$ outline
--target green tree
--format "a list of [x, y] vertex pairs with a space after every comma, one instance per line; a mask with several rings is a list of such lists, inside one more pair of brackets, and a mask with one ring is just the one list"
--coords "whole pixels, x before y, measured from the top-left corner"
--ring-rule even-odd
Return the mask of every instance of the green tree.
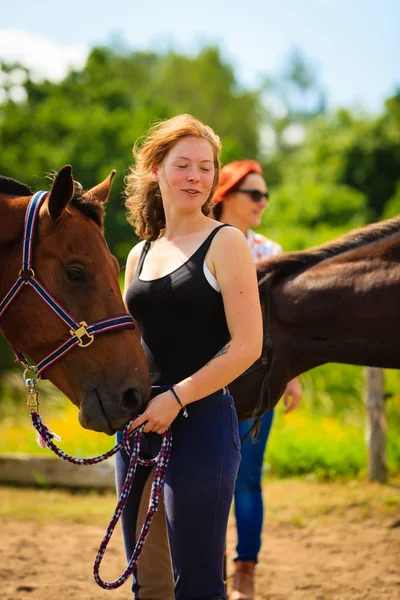
[[305, 133], [304, 126], [316, 117], [326, 112], [326, 94], [318, 78], [316, 68], [298, 49], [294, 48], [288, 54], [282, 66], [278, 72], [265, 78], [263, 83], [264, 101], [267, 107], [265, 114], [265, 120], [274, 136], [274, 143], [275, 147], [269, 162], [270, 170], [273, 164], [279, 176], [279, 163], [296, 150], [302, 141], [302, 132]]
[[398, 94], [386, 101], [383, 114], [376, 117], [357, 117], [347, 110], [342, 109], [331, 115], [318, 117], [307, 126], [307, 135], [304, 144], [289, 156], [282, 167], [281, 175], [284, 182], [313, 183], [326, 183], [348, 186], [362, 193], [366, 197], [365, 212], [365, 221], [371, 221], [384, 217], [386, 203], [396, 195], [396, 185], [399, 178], [398, 169], [400, 162], [400, 95]]
[[366, 224], [366, 197], [362, 193], [347, 186], [329, 183], [288, 181], [273, 189], [271, 204], [263, 220], [264, 224], [261, 232], [279, 242], [285, 250], [296, 250], [309, 248], [340, 236], [343, 232]]

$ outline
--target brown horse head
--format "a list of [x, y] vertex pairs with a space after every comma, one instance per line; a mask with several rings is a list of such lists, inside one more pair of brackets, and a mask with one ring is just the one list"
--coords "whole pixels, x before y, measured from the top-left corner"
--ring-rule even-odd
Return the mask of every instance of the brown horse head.
[[[122, 299], [118, 281], [118, 263], [109, 250], [103, 234], [104, 204], [108, 198], [115, 170], [101, 183], [85, 193], [75, 194], [71, 166], [65, 166], [55, 177], [50, 193], [41, 208], [33, 246], [33, 267], [37, 279], [78, 322], [84, 321], [90, 324], [96, 321], [126, 313]], [[150, 386], [148, 369], [137, 329], [125, 329], [96, 336], [93, 343], [85, 348], [77, 347], [46, 369], [46, 375], [79, 409], [79, 419], [82, 427], [111, 434], [121, 429], [132, 416], [143, 410], [149, 400]], [[0, 324], [3, 334], [14, 348], [30, 357], [36, 364], [69, 337], [69, 328], [45, 303], [30, 286], [23, 286], [22, 290], [2, 316]], [[25, 214], [31, 195], [29, 188], [13, 180], [0, 178], [0, 301], [17, 279], [21, 264], [21, 246]]]

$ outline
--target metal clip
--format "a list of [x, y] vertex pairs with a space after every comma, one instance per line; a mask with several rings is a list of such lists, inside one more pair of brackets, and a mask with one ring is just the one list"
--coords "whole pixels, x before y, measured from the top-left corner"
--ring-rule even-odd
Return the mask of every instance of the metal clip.
[[[75, 330], [71, 329], [70, 334], [77, 337], [79, 341], [78, 345], [81, 347], [87, 347], [92, 343], [94, 339], [94, 335], [88, 333], [87, 329], [86, 329], [88, 326], [86, 322], [82, 321], [79, 328]], [[88, 341], [85, 343], [83, 340], [84, 337], [88, 338]]]
[[34, 412], [38, 412], [39, 403], [38, 398], [38, 393], [35, 386], [35, 379], [28, 379], [25, 381], [26, 391], [26, 395], [27, 405], [31, 413]]

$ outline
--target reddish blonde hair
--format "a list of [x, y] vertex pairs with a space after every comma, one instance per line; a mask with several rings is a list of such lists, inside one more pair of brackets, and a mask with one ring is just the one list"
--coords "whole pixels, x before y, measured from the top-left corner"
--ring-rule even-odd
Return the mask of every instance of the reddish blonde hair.
[[221, 144], [220, 139], [211, 128], [189, 114], [182, 114], [167, 120], [161, 121], [150, 128], [142, 143], [136, 143], [132, 151], [136, 162], [130, 168], [130, 172], [126, 178], [125, 196], [128, 213], [128, 221], [142, 239], [152, 241], [158, 238], [161, 232], [165, 227], [165, 216], [158, 184], [152, 180], [152, 168], [155, 164], [160, 165], [168, 153], [179, 140], [190, 135], [206, 139], [211, 145], [214, 157], [214, 180], [208, 199], [202, 207], [202, 212], [208, 216], [211, 211], [211, 203], [218, 183], [220, 171], [220, 157]]

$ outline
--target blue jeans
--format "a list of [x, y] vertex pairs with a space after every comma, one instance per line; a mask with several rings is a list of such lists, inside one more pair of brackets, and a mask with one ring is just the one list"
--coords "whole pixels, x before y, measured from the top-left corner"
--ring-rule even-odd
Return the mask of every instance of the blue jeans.
[[[175, 580], [175, 599], [180, 600], [210, 600], [215, 597], [225, 598], [223, 576], [223, 559], [228, 518], [233, 496], [235, 482], [240, 461], [240, 442], [237, 417], [232, 396], [216, 393], [188, 406], [188, 419], [180, 413], [171, 426], [173, 438], [171, 456], [166, 475], [164, 494], [169, 540]], [[121, 519], [126, 554], [130, 558], [133, 550], [136, 519], [142, 490], [151, 469], [138, 465], [133, 486]], [[129, 460], [123, 449], [116, 455], [116, 470], [117, 486], [119, 489], [124, 481]], [[158, 434], [150, 433], [145, 436], [147, 449], [143, 448], [144, 454], [157, 452], [161, 439]], [[133, 581], [134, 598], [140, 598], [140, 581]], [[153, 388], [153, 396], [170, 387]]]
[[[250, 433], [242, 443], [241, 453], [242, 457], [235, 488], [234, 498], [235, 502], [235, 513], [238, 539], [236, 560], [257, 562], [261, 543], [261, 536], [263, 521], [263, 510], [262, 487], [261, 483], [263, 459], [273, 419], [273, 410], [263, 415], [259, 434], [254, 444]], [[253, 424], [253, 420], [247, 420], [239, 424], [241, 440]]]

